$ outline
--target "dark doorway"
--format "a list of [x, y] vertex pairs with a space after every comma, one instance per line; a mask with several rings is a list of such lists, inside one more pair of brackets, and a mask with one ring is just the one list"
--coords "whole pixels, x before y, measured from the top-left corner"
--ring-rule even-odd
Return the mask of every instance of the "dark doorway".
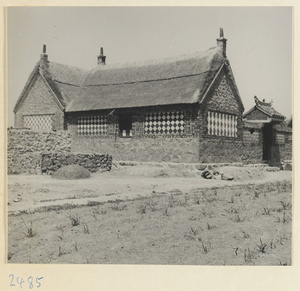
[[132, 116], [129, 115], [119, 116], [119, 123], [120, 137], [132, 137]]
[[263, 161], [270, 163], [271, 159], [272, 138], [273, 128], [272, 124], [264, 124], [263, 129]]

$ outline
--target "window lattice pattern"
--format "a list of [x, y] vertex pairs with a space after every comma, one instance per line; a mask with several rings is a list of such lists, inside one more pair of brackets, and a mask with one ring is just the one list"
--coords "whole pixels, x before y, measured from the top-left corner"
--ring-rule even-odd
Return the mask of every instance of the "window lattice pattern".
[[150, 113], [146, 114], [144, 126], [145, 134], [156, 134], [154, 135], [161, 134], [182, 134], [184, 130], [184, 116], [183, 112], [179, 111], [175, 111], [177, 112], [166, 112]]
[[223, 136], [233, 137], [237, 137], [237, 116], [222, 113], [216, 112], [208, 111], [208, 134], [210, 135]]
[[107, 130], [106, 116], [82, 116], [78, 118], [77, 131], [78, 135], [105, 135]]
[[52, 115], [50, 114], [46, 114], [44, 115], [26, 115], [23, 117], [24, 125], [25, 128], [36, 129], [42, 129], [51, 130], [52, 128]]

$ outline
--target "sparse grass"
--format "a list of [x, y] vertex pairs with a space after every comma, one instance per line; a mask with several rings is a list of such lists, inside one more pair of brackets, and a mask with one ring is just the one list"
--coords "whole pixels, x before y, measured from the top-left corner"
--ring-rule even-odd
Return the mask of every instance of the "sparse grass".
[[250, 238], [250, 237], [249, 233], [248, 233], [243, 230], [240, 231], [243, 233], [243, 237], [247, 239]]
[[163, 209], [163, 215], [168, 216], [169, 214], [169, 205], [165, 205]]
[[65, 254], [67, 253], [65, 249], [60, 245], [59, 244], [58, 253], [59, 258], [60, 257]]
[[146, 214], [147, 205], [145, 204], [140, 204], [139, 206], [138, 204], [137, 211], [138, 213], [142, 214]]
[[89, 234], [90, 233], [88, 224], [86, 223], [83, 224], [84, 229], [84, 233], [87, 234]]
[[260, 237], [260, 244], [257, 245], [258, 249], [259, 252], [263, 253], [267, 252], [266, 251], [267, 244], [262, 242], [262, 240]]
[[74, 245], [73, 245], [76, 251], [78, 251], [78, 245], [77, 240]]
[[270, 213], [271, 209], [267, 207], [262, 208], [264, 209], [263, 215], [270, 215]]
[[288, 223], [289, 222], [287, 217], [286, 216], [286, 212], [284, 212], [282, 218], [278, 217], [277, 217], [276, 221], [279, 223]]
[[234, 201], [234, 196], [231, 196], [229, 203], [232, 203], [233, 205]]
[[239, 214], [237, 214], [237, 216], [236, 214], [234, 218], [235, 222], [242, 222], [246, 219], [245, 218], [241, 218]]
[[11, 259], [13, 255], [13, 253], [9, 251], [7, 254], [7, 259], [8, 261], [11, 260]]
[[256, 258], [255, 253], [252, 249], [251, 251], [250, 248], [248, 248], [244, 250], [244, 260], [248, 265], [248, 263], [252, 263], [252, 261]]
[[[120, 200], [103, 203], [102, 206], [93, 203], [70, 210], [61, 209], [58, 213], [23, 214], [19, 217], [10, 216], [9, 229], [12, 238], [8, 249], [14, 254], [8, 263], [24, 262], [28, 261], [46, 263], [85, 263], [86, 257], [88, 263], [113, 263], [178, 264], [180, 259], [182, 263], [195, 265], [203, 264], [212, 265], [216, 264], [237, 265], [279, 265], [278, 257], [283, 265], [287, 264], [290, 258], [291, 224], [292, 214], [283, 208], [290, 208], [287, 201], [283, 206], [279, 200], [288, 201], [290, 193], [276, 193], [272, 196], [268, 195], [264, 197], [263, 192], [267, 190], [251, 184], [251, 189], [233, 187], [222, 190], [218, 188], [219, 193], [215, 194], [215, 189], [206, 189], [203, 198], [201, 190], [191, 191], [192, 195], [166, 193], [147, 196], [141, 195], [136, 199]], [[30, 239], [25, 238], [21, 230], [22, 239], [18, 233], [22, 216], [28, 225], [32, 216], [34, 229], [37, 233], [37, 238], [32, 239], [31, 244], [36, 246], [36, 250], [27, 250], [25, 245], [30, 243]], [[71, 216], [79, 219], [80, 226], [72, 228]], [[258, 189], [260, 194], [258, 201], [253, 199], [254, 191]], [[280, 216], [280, 225], [275, 222], [276, 216]], [[66, 212], [68, 212], [71, 225], [66, 217]], [[152, 253], [161, 254], [157, 256], [148, 255]], [[45, 244], [49, 245], [49, 249], [45, 249]], [[280, 206], [282, 211], [276, 212]], [[80, 192], [75, 192], [79, 198]], [[71, 253], [75, 256], [65, 255]], [[53, 210], [59, 209], [53, 206]], [[241, 194], [239, 198], [236, 193]], [[131, 255], [136, 251], [135, 256]], [[245, 223], [235, 223], [245, 221]]]
[[289, 210], [293, 207], [292, 206], [290, 202], [280, 201], [282, 208], [280, 209], [285, 210]]
[[201, 239], [200, 241], [200, 242], [202, 246], [204, 255], [205, 254], [207, 254], [209, 250], [210, 248], [211, 250], [211, 242], [209, 241], [206, 243], [204, 243]]
[[193, 201], [194, 199], [194, 203], [200, 205], [202, 200], [201, 196], [199, 195], [195, 195]]
[[157, 200], [149, 199], [146, 205], [147, 205], [152, 212], [156, 211], [157, 210], [157, 206], [158, 202]]
[[71, 222], [71, 224], [73, 227], [76, 226], [80, 225], [80, 218], [76, 215], [72, 215], [68, 213], [66, 213]]
[[117, 211], [122, 211], [126, 209], [127, 207], [127, 205], [119, 200], [116, 200], [111, 207], [112, 210]]
[[24, 220], [22, 217], [22, 220], [25, 226], [25, 233], [28, 238], [31, 238], [35, 236], [36, 234], [33, 230], [32, 224], [32, 220], [30, 223], [30, 227], [29, 225], [28, 227]]

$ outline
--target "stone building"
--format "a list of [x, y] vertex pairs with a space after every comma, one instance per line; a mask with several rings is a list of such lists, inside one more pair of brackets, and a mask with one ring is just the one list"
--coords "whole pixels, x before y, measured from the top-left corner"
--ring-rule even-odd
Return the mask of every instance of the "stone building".
[[262, 102], [255, 96], [254, 98], [255, 102], [255, 106], [245, 113], [244, 116], [245, 123], [247, 123], [249, 127], [254, 124], [261, 130], [261, 138], [262, 142], [263, 154], [262, 159], [267, 162], [273, 165], [277, 165], [286, 160], [292, 160], [292, 134], [291, 121], [286, 121], [286, 118], [280, 113], [273, 108], [272, 102], [265, 102], [264, 98]]
[[27, 128], [35, 130], [68, 130], [72, 135], [72, 151], [77, 152], [110, 154], [117, 160], [157, 161], [198, 163], [219, 162], [258, 162], [262, 160], [261, 138], [254, 139], [251, 135], [251, 126], [245, 126], [243, 120], [244, 107], [226, 53], [226, 40], [220, 28], [220, 35], [217, 39], [217, 46], [206, 51], [190, 55], [186, 55], [175, 58], [138, 63], [117, 65], [106, 65], [106, 59], [101, 48], [97, 66], [89, 71], [50, 62], [44, 46], [40, 59], [30, 76], [14, 108], [16, 128]]

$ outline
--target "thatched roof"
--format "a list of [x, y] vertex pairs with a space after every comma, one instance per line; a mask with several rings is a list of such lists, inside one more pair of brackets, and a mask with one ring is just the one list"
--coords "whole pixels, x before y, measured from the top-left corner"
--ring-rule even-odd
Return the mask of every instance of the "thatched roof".
[[[224, 66], [228, 68], [229, 64], [227, 58], [223, 56], [221, 48], [217, 47], [204, 52], [181, 56], [176, 58], [171, 58], [160, 60], [154, 60], [142, 63], [136, 63], [117, 65], [106, 65], [100, 64], [91, 71], [84, 70], [51, 62], [47, 62], [47, 66], [42, 70], [39, 68], [47, 82], [66, 112], [85, 111], [107, 109], [138, 107], [161, 105], [202, 103], [205, 97], [207, 92], [216, 76]], [[235, 88], [236, 94], [242, 107], [243, 107], [237, 88]], [[233, 75], [229, 73], [234, 85], [235, 85]]]
[[273, 108], [272, 103], [273, 102], [269, 102], [261, 101], [255, 96], [254, 98], [255, 102], [256, 105], [246, 112], [243, 117], [246, 118], [247, 118], [248, 115], [255, 110], [258, 110], [267, 115], [269, 118], [283, 120], [285, 119], [285, 116], [280, 113]]
[[142, 63], [107, 66], [99, 65], [87, 75], [80, 92], [78, 98], [74, 98], [66, 107], [66, 111], [70, 112], [75, 111], [86, 111], [91, 110], [151, 106], [159, 105], [196, 103], [205, 92], [219, 69], [225, 61], [220, 49], [215, 48], [205, 52], [174, 58]]

